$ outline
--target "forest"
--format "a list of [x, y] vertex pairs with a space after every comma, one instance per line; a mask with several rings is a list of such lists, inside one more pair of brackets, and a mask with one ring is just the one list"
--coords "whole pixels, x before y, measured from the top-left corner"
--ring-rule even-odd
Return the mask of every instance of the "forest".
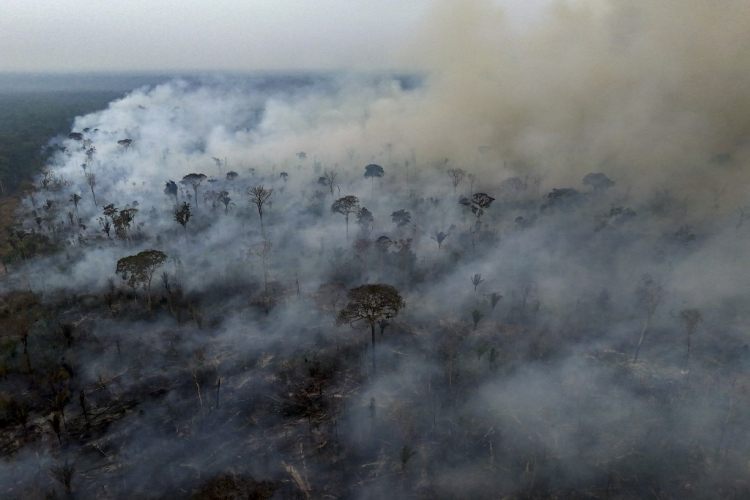
[[[602, 17], [560, 11], [551, 26], [494, 51], [473, 40], [469, 48], [437, 36], [433, 53], [443, 57], [439, 72], [295, 72], [187, 75], [133, 86], [96, 109], [81, 111], [62, 133], [56, 128], [24, 172], [35, 172], [19, 196], [7, 234], [0, 285], [0, 495], [4, 498], [194, 498], [624, 499], [749, 498], [750, 408], [747, 253], [750, 242], [748, 74], [747, 16], [690, 1], [691, 9], [675, 9], [667, 30], [663, 12], [649, 2], [614, 9]], [[695, 31], [710, 33], [696, 47]]]
[[[710, 221], [687, 198], [658, 185], [639, 198], [615, 173], [591, 172], [572, 185], [552, 187], [543, 173], [508, 176], [484, 167], [489, 148], [478, 147], [472, 164], [422, 161], [417, 151], [383, 143], [368, 152], [351, 148], [337, 155], [293, 150], [277, 158], [242, 148], [276, 147], [274, 133], [265, 129], [290, 110], [273, 109], [273, 99], [340, 99], [336, 78], [276, 78], [229, 85], [176, 81], [133, 93], [75, 121], [70, 133], [53, 143], [54, 155], [26, 193], [7, 243], [1, 317], [3, 494], [27, 498], [74, 495], [82, 497], [307, 498], [340, 497], [379, 498], [389, 493], [406, 498], [675, 498], [719, 492], [727, 499], [747, 495], [744, 472], [748, 347], [743, 335], [744, 299], [737, 289], [702, 291], [715, 277], [734, 273], [745, 255], [747, 207], [725, 207], [720, 192], [710, 205]], [[396, 100], [419, 90], [379, 78], [358, 84]], [[247, 113], [261, 92], [266, 106]], [[269, 86], [284, 94], [268, 97]]]

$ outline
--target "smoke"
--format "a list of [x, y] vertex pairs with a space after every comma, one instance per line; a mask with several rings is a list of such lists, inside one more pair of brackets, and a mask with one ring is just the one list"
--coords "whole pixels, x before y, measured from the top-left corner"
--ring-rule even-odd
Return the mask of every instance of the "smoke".
[[741, 167], [747, 159], [748, 116], [748, 69], [750, 58], [747, 1], [731, 1], [715, 5], [702, 2], [550, 2], [531, 23], [516, 27], [493, 2], [475, 1], [462, 3], [438, 2], [419, 35], [420, 47], [408, 60], [437, 71], [427, 116], [418, 119], [439, 125], [427, 128], [444, 155], [463, 161], [477, 158], [472, 150], [481, 145], [492, 146], [492, 163], [481, 166], [491, 172], [507, 162], [522, 174], [521, 165], [547, 172], [553, 181], [572, 184], [591, 171], [603, 171], [643, 188], [646, 184], [669, 185], [679, 189], [725, 187], [747, 180]]
[[[114, 497], [194, 493], [218, 477], [225, 481], [266, 480], [282, 496], [378, 498], [391, 494], [424, 498], [571, 495], [585, 490], [595, 497], [697, 496], [727, 484], [726, 497], [742, 497], [746, 443], [746, 309], [747, 227], [740, 211], [747, 182], [748, 2], [556, 2], [539, 5], [521, 21], [494, 2], [436, 2], [403, 55], [404, 75], [347, 73], [190, 77], [140, 88], [98, 112], [77, 118], [72, 131], [83, 136], [56, 138], [57, 152], [19, 211], [19, 234], [46, 242], [33, 257], [19, 251], [8, 263], [0, 321], [14, 310], [19, 290], [32, 290], [50, 316], [31, 324], [27, 346], [7, 341], [7, 373], [1, 389], [30, 405], [31, 421], [4, 441], [18, 461], [0, 472], [2, 491], [27, 491], [23, 483], [41, 481], [36, 494], [59, 487], [45, 471], [69, 459], [77, 464], [74, 490]], [[408, 306], [377, 333], [374, 353], [367, 325], [335, 325], [334, 316], [346, 303], [345, 290], [366, 283], [388, 283], [398, 287]], [[169, 257], [153, 276], [150, 308], [144, 287], [132, 289], [115, 272], [118, 259], [154, 248]], [[50, 401], [62, 388], [86, 395], [82, 410], [67, 402], [69, 425], [59, 443], [49, 430]], [[333, 201], [351, 194], [372, 214], [372, 222], [330, 212]], [[106, 232], [109, 204], [136, 214], [128, 228]], [[273, 192], [261, 215], [247, 190], [261, 185]], [[607, 189], [581, 183], [587, 173], [602, 172], [615, 182]], [[496, 198], [480, 211], [459, 201], [478, 192]], [[183, 203], [191, 203], [192, 217], [183, 228], [174, 218]], [[689, 331], [683, 312], [698, 309], [701, 320]], [[384, 167], [383, 178], [363, 177], [371, 162]], [[32, 368], [33, 392], [20, 391], [27, 378], [25, 359]], [[398, 227], [391, 214], [408, 210], [411, 221]], [[460, 168], [467, 175], [454, 186], [446, 171]], [[206, 175], [199, 185], [180, 182], [191, 173]], [[73, 339], [60, 336], [62, 325], [72, 325]], [[168, 180], [178, 183], [176, 197], [164, 189]], [[325, 185], [325, 175], [336, 172], [334, 186]]]

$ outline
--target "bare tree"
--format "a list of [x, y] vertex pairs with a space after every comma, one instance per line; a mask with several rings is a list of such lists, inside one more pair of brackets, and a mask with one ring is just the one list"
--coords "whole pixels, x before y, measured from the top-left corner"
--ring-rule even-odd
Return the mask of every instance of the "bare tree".
[[78, 215], [78, 205], [79, 203], [82, 199], [82, 197], [76, 193], [74, 193], [69, 201], [73, 202], [75, 208], [76, 214], [77, 217]]
[[319, 182], [323, 185], [328, 187], [332, 197], [334, 194], [334, 188], [336, 184], [336, 178], [339, 172], [335, 171], [324, 170], [324, 176], [320, 177]]
[[92, 193], [92, 196], [96, 206], [98, 207], [94, 189], [96, 185], [96, 177], [94, 173], [92, 172], [87, 172], [85, 175], [86, 181], [90, 188]]
[[685, 368], [688, 369], [689, 360], [691, 349], [691, 338], [698, 325], [702, 320], [702, 315], [699, 309], [682, 309], [679, 314], [678, 319], [686, 333], [686, 347]]
[[261, 185], [250, 188], [248, 188], [246, 192], [251, 196], [251, 203], [255, 204], [257, 208], [260, 219], [262, 235], [264, 240], [266, 239], [263, 220], [263, 208], [266, 203], [273, 193], [273, 189], [266, 189]]
[[216, 157], [212, 157], [212, 159], [214, 162], [219, 172], [220, 177], [222, 174], [221, 168], [222, 166], [222, 160]]
[[264, 273], [264, 279], [265, 291], [267, 297], [268, 295], [268, 277], [267, 260], [270, 255], [271, 251], [272, 245], [270, 241], [266, 239], [255, 244], [251, 246], [251, 250], [259, 257], [261, 257], [263, 263]]
[[750, 206], [744, 205], [737, 208], [738, 220], [736, 227], [737, 230], [743, 225], [744, 221], [750, 217]]
[[649, 325], [649, 323], [658, 307], [663, 300], [665, 292], [661, 286], [657, 283], [648, 275], [644, 275], [640, 286], [636, 291], [639, 303], [645, 308], [647, 315], [637, 346], [633, 361], [635, 363], [638, 357], [640, 349]]
[[449, 169], [447, 172], [450, 178], [454, 188], [454, 194], [456, 193], [456, 189], [458, 184], [462, 181], [466, 173], [463, 169], [458, 168], [454, 169]]

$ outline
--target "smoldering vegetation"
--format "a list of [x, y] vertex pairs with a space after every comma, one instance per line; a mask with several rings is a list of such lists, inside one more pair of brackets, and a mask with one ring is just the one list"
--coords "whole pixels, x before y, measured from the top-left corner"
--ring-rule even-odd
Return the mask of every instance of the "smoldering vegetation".
[[[722, 59], [710, 36], [695, 66], [681, 66], [693, 46], [681, 38], [699, 27], [719, 40], [742, 40], [741, 2], [728, 2], [700, 20], [687, 9], [634, 2], [631, 10], [570, 6], [553, 8], [544, 26], [518, 36], [507, 74], [493, 59], [508, 40], [473, 41], [477, 53], [467, 59], [448, 52], [435, 64], [440, 71], [408, 76], [353, 74], [191, 77], [136, 90], [102, 111], [77, 118], [69, 136], [52, 140], [56, 153], [23, 202], [10, 242], [0, 306], [1, 488], [4, 497], [157, 498], [747, 498], [748, 436], [747, 251], [750, 210], [745, 203], [746, 118], [726, 111], [747, 101], [747, 87], [736, 85], [748, 63], [739, 47]], [[392, 285], [407, 307], [388, 294], [395, 309], [349, 324], [351, 291], [365, 284]], [[638, 71], [646, 53], [659, 49], [673, 65], [667, 91], [664, 72]], [[710, 72], [715, 86], [733, 90], [700, 102], [689, 82]], [[480, 2], [469, 2], [461, 28], [479, 27], [496, 12]], [[526, 90], [515, 85], [520, 75], [554, 74], [563, 60], [575, 70]], [[612, 40], [576, 54], [587, 33]], [[452, 11], [437, 9], [429, 26], [440, 26]], [[612, 72], [598, 83], [599, 63]]]

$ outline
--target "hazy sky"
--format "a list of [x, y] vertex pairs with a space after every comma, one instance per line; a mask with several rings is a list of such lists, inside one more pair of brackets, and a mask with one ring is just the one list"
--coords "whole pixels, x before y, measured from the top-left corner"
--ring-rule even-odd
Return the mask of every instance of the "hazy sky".
[[255, 69], [358, 68], [399, 66], [399, 50], [409, 43], [434, 3], [452, 3], [445, 0], [269, 0], [38, 0], [29, 1], [0, 0], [0, 71], [156, 70], [223, 69], [250, 70]]
[[4, 71], [36, 71], [133, 69], [137, 70], [299, 68], [387, 65], [391, 60], [394, 50], [405, 43], [429, 2], [425, 0], [400, 1], [396, 0], [201, 0], [41, 0], [27, 1], [1, 0], [3, 14], [0, 18], [0, 60]]

